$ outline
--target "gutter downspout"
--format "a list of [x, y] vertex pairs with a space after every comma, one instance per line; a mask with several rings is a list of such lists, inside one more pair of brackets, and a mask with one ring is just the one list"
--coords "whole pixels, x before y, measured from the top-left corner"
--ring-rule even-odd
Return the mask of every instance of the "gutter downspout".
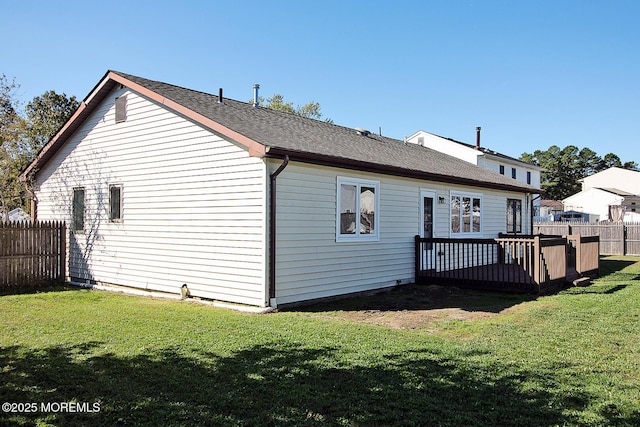
[[270, 175], [270, 204], [269, 213], [270, 217], [269, 234], [269, 304], [271, 307], [271, 300], [275, 298], [276, 292], [276, 180], [279, 174], [285, 169], [289, 162], [289, 156], [285, 155], [283, 163], [279, 166], [277, 170]]

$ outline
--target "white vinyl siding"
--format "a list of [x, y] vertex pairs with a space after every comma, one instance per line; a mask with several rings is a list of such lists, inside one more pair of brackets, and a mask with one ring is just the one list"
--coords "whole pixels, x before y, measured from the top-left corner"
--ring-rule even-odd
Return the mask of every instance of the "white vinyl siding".
[[[73, 187], [85, 187], [85, 235], [71, 237], [68, 247], [70, 277], [91, 282], [121, 285], [179, 294], [181, 285], [185, 282], [193, 296], [261, 306], [266, 304], [266, 247], [265, 243], [266, 193], [265, 164], [261, 159], [249, 157], [246, 150], [130, 91], [114, 91], [86, 121], [38, 175], [38, 219], [70, 219]], [[109, 222], [109, 182], [122, 184], [122, 222]], [[115, 99], [123, 95], [127, 97], [127, 120], [115, 125]]]
[[[451, 192], [464, 193], [466, 187], [331, 168], [291, 163], [278, 177], [277, 198], [277, 253], [276, 298], [278, 305], [342, 294], [372, 290], [396, 285], [398, 280], [406, 284], [414, 280], [414, 237], [420, 231], [420, 189], [429, 189], [436, 195], [434, 207], [434, 237], [450, 237], [450, 208], [449, 203]], [[379, 240], [367, 242], [335, 242], [337, 206], [337, 176], [379, 182]], [[473, 188], [472, 193], [482, 194], [483, 212], [482, 237], [497, 237], [498, 233], [506, 231], [506, 199], [520, 194]], [[442, 196], [446, 202], [441, 204], [436, 201]]]

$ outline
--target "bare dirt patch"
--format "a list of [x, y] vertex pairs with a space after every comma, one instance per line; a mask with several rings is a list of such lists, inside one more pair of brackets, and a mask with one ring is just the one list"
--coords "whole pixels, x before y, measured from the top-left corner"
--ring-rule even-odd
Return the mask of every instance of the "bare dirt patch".
[[298, 309], [298, 311], [314, 313], [347, 320], [384, 326], [395, 329], [431, 329], [437, 322], [456, 320], [463, 321], [490, 318], [505, 312], [520, 303], [534, 299], [532, 295], [521, 295], [462, 289], [456, 287], [432, 285], [402, 285], [391, 290], [367, 296], [362, 296], [338, 300], [328, 301]]

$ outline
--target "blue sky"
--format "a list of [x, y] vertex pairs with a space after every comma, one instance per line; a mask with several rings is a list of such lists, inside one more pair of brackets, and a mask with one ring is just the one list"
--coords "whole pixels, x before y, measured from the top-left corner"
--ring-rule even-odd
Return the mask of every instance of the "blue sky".
[[4, 1], [2, 5], [0, 72], [20, 83], [19, 97], [26, 102], [50, 89], [83, 99], [109, 68], [215, 94], [222, 86], [225, 96], [243, 101], [252, 98], [252, 84], [259, 83], [264, 97], [279, 93], [296, 105], [319, 101], [324, 116], [343, 126], [365, 128], [398, 139], [422, 130], [474, 144], [476, 126], [482, 126], [482, 145], [513, 157], [553, 145], [587, 147], [602, 156], [612, 151], [624, 161], [640, 161], [640, 24], [640, 0], [467, 1], [457, 0], [387, 1], [160, 1]]

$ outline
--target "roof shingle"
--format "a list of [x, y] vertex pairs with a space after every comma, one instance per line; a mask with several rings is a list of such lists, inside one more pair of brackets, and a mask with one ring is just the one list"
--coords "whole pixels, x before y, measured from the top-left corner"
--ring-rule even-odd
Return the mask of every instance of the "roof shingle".
[[[539, 189], [431, 149], [375, 134], [361, 135], [355, 129], [262, 107], [254, 107], [251, 103], [225, 98], [223, 103], [218, 103], [218, 96], [111, 70], [85, 100], [87, 112], [75, 115], [71, 120], [81, 120], [92, 110], [91, 105], [96, 103], [110, 87], [110, 75], [117, 75], [120, 81], [130, 82], [173, 102], [238, 134], [266, 147], [265, 152], [267, 156], [282, 157], [287, 154], [294, 160], [320, 163], [390, 174], [485, 187], [537, 193]], [[68, 123], [44, 150], [56, 151], [66, 137], [65, 130], [72, 132], [79, 124]], [[53, 154], [45, 152], [38, 156], [37, 161], [45, 162]], [[33, 163], [25, 173], [34, 168]]]

